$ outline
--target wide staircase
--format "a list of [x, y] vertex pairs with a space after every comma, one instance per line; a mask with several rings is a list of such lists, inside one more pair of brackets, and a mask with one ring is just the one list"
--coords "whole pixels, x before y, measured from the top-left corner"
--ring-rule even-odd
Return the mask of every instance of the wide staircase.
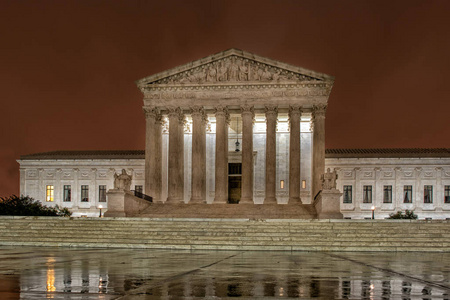
[[417, 251], [450, 252], [450, 221], [368, 220], [291, 220], [205, 219], [162, 219], [140, 218], [74, 218], [52, 217], [0, 217], [0, 245], [54, 246], [75, 247], [156, 248], [198, 250], [269, 250], [292, 251]]

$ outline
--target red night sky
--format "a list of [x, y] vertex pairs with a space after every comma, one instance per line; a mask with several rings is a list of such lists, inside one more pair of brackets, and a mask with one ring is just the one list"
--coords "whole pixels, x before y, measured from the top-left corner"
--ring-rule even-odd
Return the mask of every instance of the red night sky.
[[336, 80], [329, 101], [326, 124], [326, 148], [441, 147], [450, 147], [450, 83], [450, 1], [410, 0], [405, 1], [379, 0], [243, 1], [82, 1], [32, 1], [0, 0], [0, 84], [1, 98], [0, 197], [19, 193], [19, 165], [15, 160], [25, 154], [58, 150], [144, 149], [145, 132], [142, 96], [133, 81], [230, 48], [239, 48], [259, 55], [335, 76]]

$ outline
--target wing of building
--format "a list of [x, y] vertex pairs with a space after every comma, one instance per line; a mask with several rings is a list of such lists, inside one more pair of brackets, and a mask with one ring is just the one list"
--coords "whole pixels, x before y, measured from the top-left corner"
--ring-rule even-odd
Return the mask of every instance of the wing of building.
[[77, 215], [97, 215], [99, 205], [108, 208], [108, 191], [117, 187], [115, 180], [122, 171], [131, 176], [131, 188], [139, 194], [146, 194], [152, 197], [154, 202], [166, 203], [245, 204], [272, 204], [311, 205], [321, 192], [326, 168], [336, 170], [338, 178], [336, 188], [343, 193], [340, 200], [340, 209], [344, 217], [363, 218], [371, 216], [371, 209], [374, 205], [380, 218], [398, 210], [412, 209], [422, 218], [446, 218], [450, 205], [450, 158], [448, 149], [353, 149], [325, 150], [325, 117], [328, 100], [334, 81], [332, 76], [293, 66], [236, 49], [231, 49], [142, 79], [135, 82], [143, 94], [144, 114], [146, 121], [146, 151], [61, 151], [24, 155], [18, 161], [20, 165], [20, 192], [50, 205], [56, 204], [70, 208]]

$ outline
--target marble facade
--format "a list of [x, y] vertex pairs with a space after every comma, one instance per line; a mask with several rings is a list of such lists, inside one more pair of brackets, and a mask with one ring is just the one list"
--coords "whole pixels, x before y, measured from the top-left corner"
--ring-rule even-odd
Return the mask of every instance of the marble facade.
[[[337, 189], [343, 193], [344, 185], [352, 186], [352, 203], [344, 203], [342, 195], [340, 199], [340, 210], [345, 218], [362, 219], [371, 217], [371, 207], [375, 206], [375, 217], [379, 220], [399, 210], [411, 209], [421, 218], [445, 219], [450, 217], [450, 203], [445, 203], [445, 186], [450, 186], [450, 156], [442, 151], [432, 154], [414, 153], [413, 149], [405, 149], [409, 152], [385, 158], [380, 152], [387, 149], [376, 149], [373, 157], [365, 157], [355, 150], [341, 149], [340, 152], [346, 151], [347, 155], [334, 155], [335, 149], [326, 150], [325, 167], [338, 172]], [[104, 151], [80, 156], [78, 150], [59, 153], [45, 153], [22, 156], [20, 160], [20, 183], [21, 194], [28, 195], [48, 205], [58, 205], [69, 208], [74, 212], [74, 216], [98, 216], [98, 205], [107, 208], [108, 202], [99, 202], [98, 187], [103, 184], [112, 190], [114, 183], [114, 173], [120, 174], [123, 168], [132, 176], [131, 190], [144, 185], [145, 159], [144, 151], [135, 151], [131, 154], [126, 152], [118, 154], [113, 158]], [[264, 150], [263, 134], [256, 133], [253, 140], [256, 151], [254, 182], [254, 203], [263, 203], [265, 199], [265, 174], [258, 170], [264, 170], [265, 165], [259, 152]], [[288, 132], [277, 135], [277, 149], [281, 156], [288, 157]], [[214, 176], [209, 175], [214, 171], [210, 169], [207, 173], [207, 203], [214, 201]], [[191, 168], [191, 162], [185, 154], [187, 161], [185, 179], [186, 200], [190, 198], [190, 173], [186, 172]], [[207, 135], [208, 144], [207, 153], [208, 160], [214, 162], [214, 144], [213, 133]], [[289, 195], [287, 189], [281, 189], [277, 184], [276, 195], [278, 203], [287, 203]], [[413, 185], [413, 197], [411, 203], [404, 203], [403, 191], [405, 185]], [[433, 203], [424, 203], [424, 185], [433, 185]], [[392, 186], [392, 203], [383, 203], [383, 188], [386, 184]], [[372, 203], [363, 203], [363, 185], [372, 186]], [[277, 164], [277, 178], [288, 178], [286, 170], [288, 165], [286, 161]], [[72, 202], [64, 202], [62, 197], [64, 185], [72, 185]], [[80, 189], [83, 184], [89, 185], [90, 198], [88, 202], [81, 202]], [[47, 185], [54, 185], [55, 194], [53, 202], [45, 202]], [[187, 134], [185, 146], [188, 150], [191, 146], [191, 135]], [[230, 157], [230, 162], [239, 161], [239, 156], [235, 154]], [[265, 125], [256, 118], [255, 128]], [[303, 192], [302, 201], [307, 201], [309, 193]], [[305, 132], [302, 141], [312, 134]], [[163, 134], [163, 140], [168, 140], [168, 134]], [[230, 144], [236, 140], [230, 137]], [[165, 172], [163, 178], [167, 178], [167, 172]]]
[[[325, 157], [325, 112], [329, 95], [334, 81], [333, 77], [282, 63], [239, 50], [231, 49], [158, 74], [147, 77], [136, 82], [144, 97], [144, 110], [146, 118], [146, 154], [145, 170], [146, 176], [145, 189], [155, 201], [169, 203], [182, 202], [225, 203], [229, 202], [229, 158], [234, 155], [241, 167], [240, 178], [240, 204], [267, 203], [311, 203], [311, 199], [320, 191], [320, 176], [324, 173]], [[277, 152], [277, 142], [279, 138], [287, 140], [289, 147], [287, 156]], [[257, 117], [265, 123], [260, 145], [254, 125]], [[264, 175], [264, 186], [255, 191], [255, 170]], [[277, 130], [277, 125], [282, 119], [287, 120], [289, 131], [284, 138], [281, 130]], [[288, 197], [277, 202], [277, 183], [288, 192]], [[229, 141], [234, 135], [242, 147], [236, 158], [234, 144]], [[277, 168], [283, 164], [282, 174], [287, 171], [287, 176], [280, 178]], [[231, 122], [231, 118], [236, 119], [235, 130]], [[309, 129], [303, 130], [303, 121]], [[213, 200], [209, 194], [212, 190], [214, 194]], [[165, 139], [163, 132], [169, 133]], [[289, 166], [283, 166], [287, 160]], [[214, 182], [208, 181], [213, 176]]]
[[[49, 205], [57, 204], [71, 209], [75, 215], [97, 216], [99, 204], [107, 208], [107, 202], [100, 200], [100, 188], [113, 189], [114, 174], [119, 174], [124, 168], [132, 177], [131, 188], [151, 196], [155, 202], [222, 204], [232, 201], [231, 196], [238, 195], [239, 204], [275, 204], [306, 205], [314, 203], [314, 199], [322, 188], [321, 176], [327, 167], [338, 171], [337, 192], [344, 192], [344, 187], [351, 187], [353, 201], [346, 203], [340, 198], [340, 209], [344, 217], [357, 218], [370, 217], [372, 205], [380, 219], [398, 210], [412, 209], [422, 218], [446, 218], [450, 209], [450, 159], [447, 151], [438, 151], [431, 155], [412, 151], [391, 155], [376, 151], [369, 156], [350, 150], [344, 155], [337, 155], [331, 150], [325, 155], [325, 117], [328, 100], [334, 81], [333, 77], [265, 58], [241, 50], [231, 49], [170, 70], [138, 80], [136, 84], [143, 94], [143, 107], [146, 123], [145, 153], [141, 151], [68, 151], [23, 155], [20, 160], [20, 193], [40, 200]], [[405, 185], [411, 186], [414, 198], [411, 204], [402, 202]], [[433, 202], [424, 204], [424, 185], [432, 186]], [[383, 199], [384, 186], [391, 186], [392, 202], [387, 204]], [[72, 187], [71, 201], [63, 201], [64, 185]], [[363, 190], [370, 186], [371, 202], [363, 201]], [[88, 201], [81, 199], [82, 187], [90, 192]], [[52, 188], [52, 201], [47, 201], [48, 187]], [[233, 173], [231, 164], [236, 164], [240, 172]]]

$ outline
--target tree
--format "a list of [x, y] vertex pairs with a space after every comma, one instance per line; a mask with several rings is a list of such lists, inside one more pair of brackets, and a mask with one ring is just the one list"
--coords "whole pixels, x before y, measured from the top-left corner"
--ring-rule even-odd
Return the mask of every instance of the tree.
[[62, 208], [57, 205], [55, 207], [51, 207], [43, 205], [40, 201], [34, 199], [28, 196], [19, 196], [13, 195], [9, 197], [0, 198], [0, 215], [28, 216], [71, 216], [72, 213], [66, 208]]

